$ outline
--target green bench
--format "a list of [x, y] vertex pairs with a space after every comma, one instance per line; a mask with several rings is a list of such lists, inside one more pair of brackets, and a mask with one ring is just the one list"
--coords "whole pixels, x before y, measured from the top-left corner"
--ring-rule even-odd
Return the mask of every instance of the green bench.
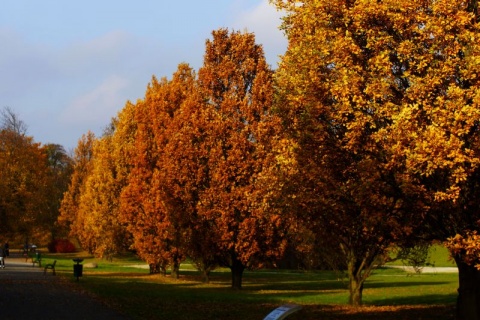
[[44, 268], [44, 275], [46, 275], [47, 270], [50, 269], [52, 270], [52, 274], [55, 275], [56, 275], [55, 268], [56, 262], [58, 261], [54, 260], [54, 262], [50, 264], [46, 264]]

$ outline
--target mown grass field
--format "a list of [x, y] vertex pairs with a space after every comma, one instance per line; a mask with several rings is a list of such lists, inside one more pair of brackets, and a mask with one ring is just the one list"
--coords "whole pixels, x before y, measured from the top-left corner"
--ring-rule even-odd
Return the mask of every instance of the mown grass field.
[[[98, 267], [93, 269], [85, 268], [83, 276], [78, 283], [73, 276], [73, 256], [65, 255], [45, 255], [45, 263], [57, 258], [57, 271], [73, 288], [89, 292], [106, 303], [120, 310], [133, 319], [262, 319], [271, 311], [282, 304], [291, 303], [302, 305], [302, 310], [288, 317], [289, 320], [306, 319], [452, 319], [458, 281], [457, 274], [432, 273], [416, 274], [408, 274], [401, 269], [387, 268], [379, 268], [367, 281], [364, 291], [364, 307], [360, 309], [353, 309], [347, 306], [348, 293], [346, 281], [339, 278], [335, 272], [326, 271], [312, 272], [268, 270], [245, 272], [243, 290], [230, 290], [230, 270], [218, 270], [213, 272], [210, 284], [203, 284], [198, 273], [189, 265], [183, 265], [180, 279], [176, 280], [159, 275], [149, 275], [148, 270], [136, 267], [141, 262], [132, 257], [119, 257], [110, 262], [85, 256], [84, 263], [97, 263]], [[443, 263], [449, 263], [444, 256], [439, 256]]]

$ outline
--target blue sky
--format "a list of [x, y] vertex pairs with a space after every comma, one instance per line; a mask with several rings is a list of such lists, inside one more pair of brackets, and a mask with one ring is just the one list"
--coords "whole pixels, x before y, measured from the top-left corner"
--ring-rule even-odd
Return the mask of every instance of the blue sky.
[[2, 2], [0, 13], [0, 107], [11, 107], [28, 126], [28, 132], [37, 142], [62, 144], [67, 150], [73, 150], [82, 134], [90, 130], [99, 136], [107, 124], [123, 107], [127, 100], [134, 101], [143, 97], [148, 83], [153, 75], [170, 77], [180, 62], [187, 62], [197, 70], [202, 64], [205, 40], [211, 37], [211, 31], [220, 28], [254, 32], [258, 43], [263, 45], [268, 62], [276, 69], [278, 56], [284, 53], [287, 44], [284, 35], [278, 30], [280, 15], [267, 0], [186, 0], [182, 1], [146, 0], [131, 1], [123, 0], [87, 0], [76, 2], [61, 0], [17, 0]]

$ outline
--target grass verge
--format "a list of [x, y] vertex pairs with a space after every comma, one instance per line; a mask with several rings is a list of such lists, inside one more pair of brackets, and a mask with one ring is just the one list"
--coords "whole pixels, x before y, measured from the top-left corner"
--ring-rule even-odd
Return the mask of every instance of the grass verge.
[[[182, 268], [181, 277], [177, 280], [159, 275], [149, 275], [147, 269], [138, 268], [138, 264], [145, 264], [130, 256], [119, 257], [111, 261], [99, 260], [87, 255], [45, 255], [45, 264], [57, 259], [57, 273], [65, 278], [74, 287], [94, 294], [97, 298], [118, 309], [133, 319], [188, 319], [192, 320], [209, 319], [262, 319], [271, 311], [282, 304], [289, 303], [299, 304], [303, 306], [302, 310], [290, 316], [288, 320], [306, 319], [452, 319], [458, 281], [456, 274], [430, 274], [408, 275], [402, 270], [390, 268], [379, 268], [367, 281], [364, 291], [365, 308], [353, 309], [346, 305], [348, 297], [347, 285], [345, 281], [337, 278], [337, 274], [329, 271], [311, 272], [275, 271], [264, 270], [253, 272], [245, 272], [243, 290], [230, 290], [230, 273], [226, 270], [219, 270], [213, 273], [209, 284], [200, 283], [200, 275], [189, 266]], [[84, 268], [83, 276], [78, 283], [73, 276], [73, 258], [84, 258], [83, 264], [97, 263], [97, 268]]]

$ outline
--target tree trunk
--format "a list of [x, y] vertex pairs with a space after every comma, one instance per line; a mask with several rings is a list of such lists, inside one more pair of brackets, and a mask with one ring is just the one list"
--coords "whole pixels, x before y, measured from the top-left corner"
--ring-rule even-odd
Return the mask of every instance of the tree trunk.
[[160, 268], [159, 264], [151, 263], [149, 265], [149, 270], [150, 274], [153, 274], [160, 273]]
[[232, 288], [235, 289], [241, 289], [242, 287], [242, 278], [245, 267], [242, 263], [242, 262], [237, 259], [234, 259], [231, 267], [232, 283]]
[[455, 260], [459, 271], [459, 284], [457, 302], [457, 320], [480, 320], [480, 271], [473, 266], [467, 265], [459, 256], [455, 256]]
[[163, 275], [164, 276], [166, 276], [166, 267], [159, 263], [150, 263], [149, 266], [150, 274], [157, 274], [159, 273]]
[[210, 270], [208, 269], [204, 269], [202, 270], [201, 271], [202, 275], [202, 279], [203, 283], [209, 283], [210, 281], [209, 274], [210, 276]]
[[349, 281], [349, 303], [351, 306], [358, 307], [362, 305], [363, 286], [366, 279], [365, 274], [363, 269], [365, 265], [357, 260], [357, 259], [352, 249], [349, 251], [345, 250], [348, 254], [346, 255], [347, 263], [347, 269]]
[[179, 274], [180, 264], [178, 263], [174, 263], [171, 268], [171, 277], [174, 279], [179, 279]]
[[364, 284], [364, 280], [360, 279], [358, 279], [355, 275], [351, 274], [349, 274], [349, 304], [355, 307], [358, 307], [362, 305], [363, 288]]

